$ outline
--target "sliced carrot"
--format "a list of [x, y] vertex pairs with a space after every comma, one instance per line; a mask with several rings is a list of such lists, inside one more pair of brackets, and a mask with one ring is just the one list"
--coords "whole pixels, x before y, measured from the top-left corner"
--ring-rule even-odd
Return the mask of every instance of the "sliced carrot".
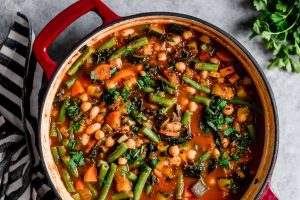
[[163, 73], [166, 78], [171, 82], [177, 84], [179, 84], [179, 79], [176, 74], [171, 72], [169, 68], [164, 68]]
[[103, 81], [109, 78], [110, 78], [110, 73], [111, 65], [107, 64], [101, 64], [97, 66], [93, 69], [93, 71], [95, 74], [95, 75], [94, 79], [97, 80], [101, 80]]
[[228, 77], [228, 81], [233, 84], [238, 80], [240, 79], [239, 75], [235, 73], [236, 74], [233, 74]]
[[86, 146], [85, 153], [89, 153], [96, 143], [96, 140], [89, 140], [89, 141]]
[[210, 56], [210, 54], [206, 51], [200, 51], [198, 55], [199, 59], [199, 60], [204, 61], [205, 61], [209, 60]]
[[121, 112], [119, 111], [114, 111], [110, 113], [109, 113], [106, 118], [106, 121], [108, 125], [112, 127], [112, 128], [116, 130], [117, 129], [120, 127], [121, 121]]
[[97, 182], [97, 169], [95, 165], [93, 164], [87, 168], [84, 175], [84, 182]]
[[118, 72], [112, 77], [108, 80], [106, 82], [106, 87], [109, 88], [115, 87], [115, 86], [119, 84], [123, 81], [130, 78], [138, 76], [137, 75], [137, 69], [134, 67], [128, 67]]
[[221, 77], [224, 77], [235, 72], [235, 68], [233, 66], [230, 66], [222, 68], [220, 70]]
[[82, 77], [80, 80], [81, 83], [84, 88], [87, 89], [89, 85], [90, 87], [91, 84], [90, 79], [86, 77]]
[[224, 51], [220, 51], [216, 53], [217, 57], [221, 60], [225, 62], [231, 62], [233, 59], [233, 57], [229, 54]]
[[79, 80], [76, 80], [72, 88], [72, 96], [77, 96], [85, 92], [85, 90], [82, 84]]
[[168, 136], [177, 137], [180, 135], [178, 134], [180, 133], [171, 131], [160, 129], [159, 133], [163, 134]]
[[84, 182], [78, 179], [78, 180], [75, 181], [75, 186], [76, 190], [83, 190], [85, 187]]

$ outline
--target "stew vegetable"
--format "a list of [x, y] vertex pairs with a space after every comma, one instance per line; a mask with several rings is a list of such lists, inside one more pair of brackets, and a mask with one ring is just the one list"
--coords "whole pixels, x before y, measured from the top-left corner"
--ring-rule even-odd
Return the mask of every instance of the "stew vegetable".
[[81, 55], [68, 71], [54, 101], [51, 115], [50, 133], [52, 154], [67, 190], [75, 200], [132, 199], [136, 200], [156, 199], [160, 200], [171, 199], [239, 199], [243, 194], [255, 176], [261, 152], [261, 137], [258, 130], [262, 125], [259, 118], [260, 110], [255, 88], [252, 81], [236, 58], [212, 38], [190, 28], [176, 24], [152, 24], [133, 27], [117, 32], [102, 40], [93, 46], [86, 46], [80, 50]]

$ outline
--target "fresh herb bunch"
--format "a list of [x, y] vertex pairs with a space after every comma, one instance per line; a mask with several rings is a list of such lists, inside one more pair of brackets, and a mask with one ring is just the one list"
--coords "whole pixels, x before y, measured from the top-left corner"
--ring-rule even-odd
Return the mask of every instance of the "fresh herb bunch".
[[260, 36], [267, 47], [273, 51], [274, 56], [271, 61], [268, 67], [270, 69], [278, 67], [286, 70], [292, 72], [300, 72], [300, 4], [300, 0], [253, 0], [253, 3], [256, 9], [260, 12], [260, 16], [256, 20], [253, 25], [253, 33], [250, 37]]

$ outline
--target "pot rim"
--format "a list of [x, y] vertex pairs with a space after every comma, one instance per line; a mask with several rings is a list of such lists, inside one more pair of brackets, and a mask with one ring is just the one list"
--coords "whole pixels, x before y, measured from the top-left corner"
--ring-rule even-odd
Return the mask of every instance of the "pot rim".
[[[272, 156], [272, 160], [265, 179], [255, 198], [257, 200], [261, 197], [267, 186], [270, 181], [275, 165], [278, 153], [279, 143], [279, 128], [278, 113], [275, 98], [273, 92], [269, 83], [262, 69], [259, 65], [255, 59], [245, 47], [236, 39], [233, 36], [217, 26], [200, 18], [194, 17], [190, 15], [172, 12], [147, 12], [143, 13], [140, 13], [123, 17], [117, 20], [107, 24], [99, 26], [92, 31], [81, 39], [72, 47], [61, 61], [59, 61], [59, 65], [55, 70], [49, 82], [42, 102], [41, 109], [39, 110], [38, 129], [38, 148], [40, 153], [43, 149], [41, 139], [42, 115], [44, 108], [46, 100], [51, 89], [50, 87], [54, 80], [60, 69], [72, 54], [79, 46], [97, 33], [115, 24], [129, 20], [142, 17], [153, 16], [178, 17], [195, 21], [203, 24], [207, 26], [212, 28], [226, 37], [236, 45], [251, 61], [261, 77], [267, 89], [271, 102], [272, 108], [274, 115], [275, 139], [273, 152]], [[47, 169], [45, 161], [44, 155], [41, 153], [41, 162], [47, 178], [50, 184], [52, 189], [57, 197], [61, 200], [61, 197], [58, 192], [51, 179], [50, 173]]]

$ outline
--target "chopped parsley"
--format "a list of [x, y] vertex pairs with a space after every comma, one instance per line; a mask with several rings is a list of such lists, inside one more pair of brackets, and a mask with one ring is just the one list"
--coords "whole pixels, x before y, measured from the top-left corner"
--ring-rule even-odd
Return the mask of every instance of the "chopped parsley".
[[229, 169], [229, 163], [228, 159], [227, 159], [223, 157], [222, 157], [218, 159], [218, 162], [221, 167], [225, 169]]
[[94, 80], [98, 78], [98, 74], [96, 73], [92, 70], [90, 73], [90, 77], [93, 81]]
[[150, 87], [151, 80], [149, 75], [148, 74], [145, 76], [139, 76], [137, 82], [138, 86], [140, 89], [143, 88]]
[[110, 69], [110, 74], [111, 76], [115, 75], [118, 71], [118, 68], [116, 67], [114, 67]]
[[73, 139], [69, 139], [69, 141], [67, 145], [68, 149], [74, 149], [76, 144], [76, 141]]
[[150, 164], [150, 166], [153, 170], [155, 168], [159, 161], [159, 159], [157, 158], [153, 158], [155, 159], [151, 159]]

